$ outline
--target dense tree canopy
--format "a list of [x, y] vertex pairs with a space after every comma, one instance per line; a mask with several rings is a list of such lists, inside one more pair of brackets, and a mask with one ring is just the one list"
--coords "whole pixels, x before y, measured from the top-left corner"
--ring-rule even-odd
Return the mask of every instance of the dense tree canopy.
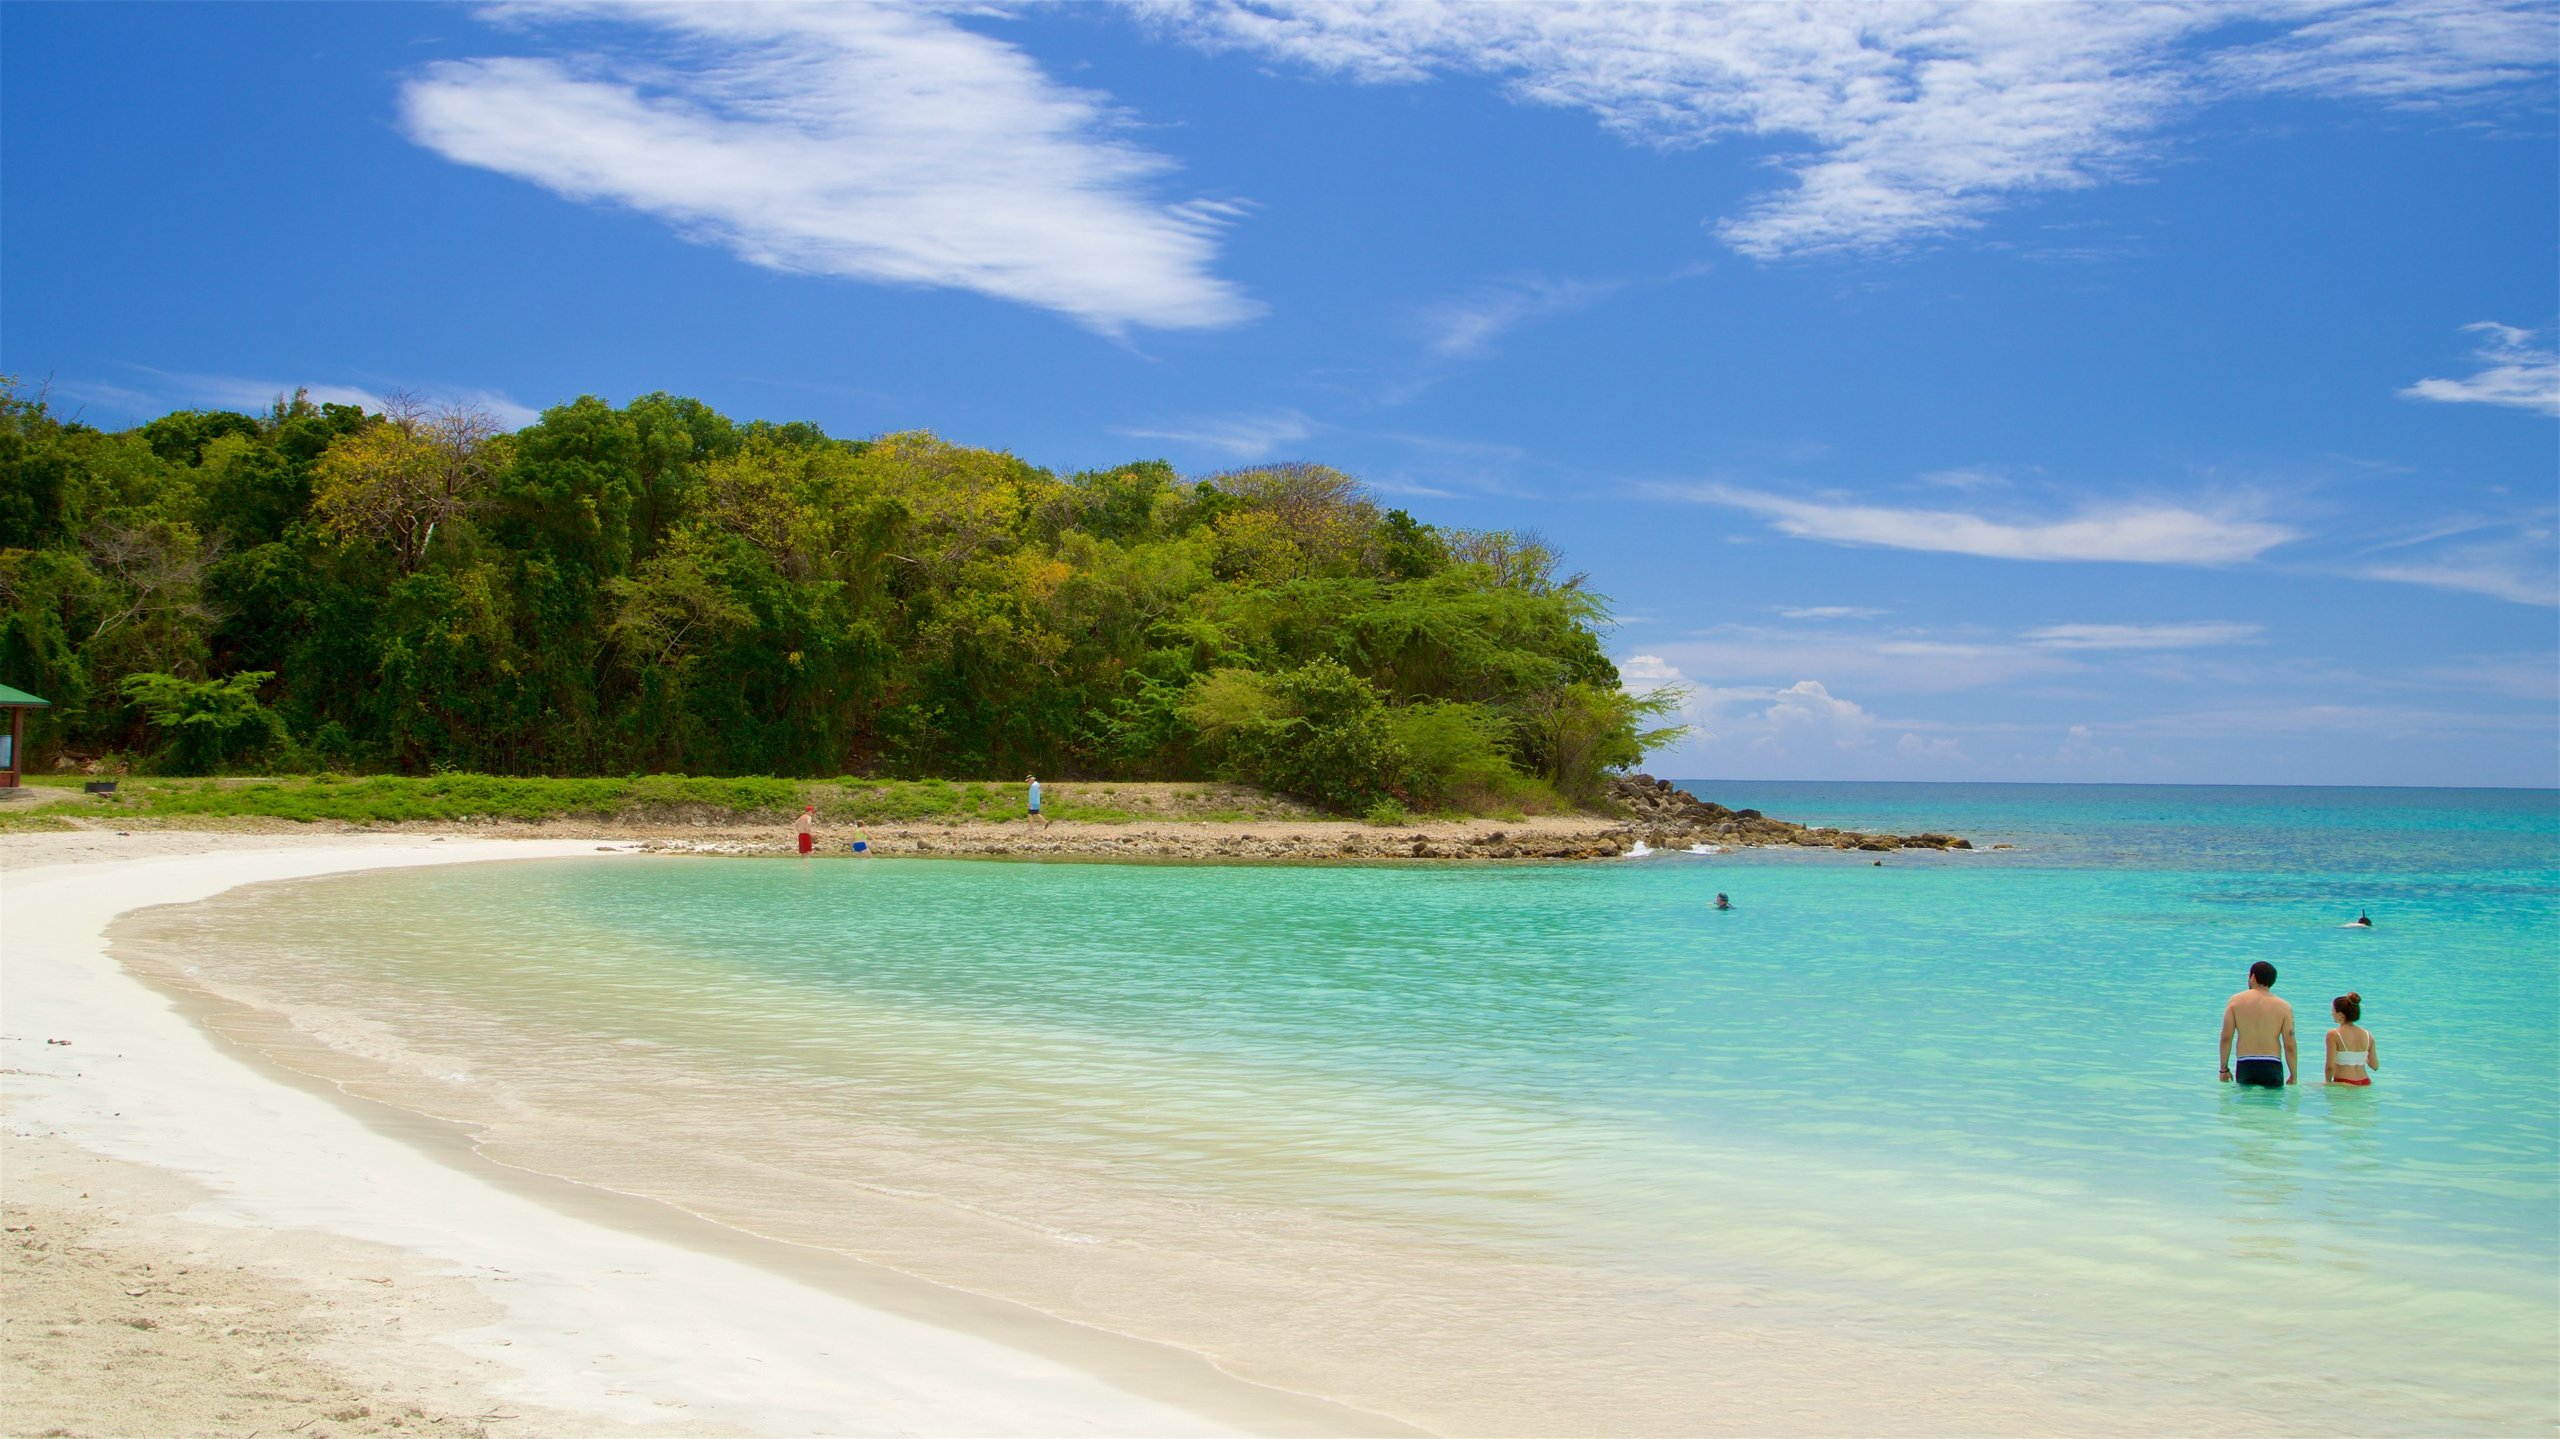
[[584, 397], [509, 435], [475, 412], [393, 403], [384, 415], [292, 397], [264, 416], [184, 411], [117, 434], [57, 420], [40, 399], [0, 390], [0, 679], [54, 700], [31, 734], [32, 758], [111, 752], [171, 771], [271, 767], [546, 774], [1007, 775], [1243, 779], [1349, 810], [1391, 803], [1533, 808], [1591, 798], [1604, 771], [1637, 759], [1659, 706], [1624, 693], [1594, 631], [1602, 605], [1532, 537], [1441, 529], [1379, 506], [1351, 477], [1318, 465], [1278, 465], [1187, 481], [1160, 461], [1065, 476], [920, 432], [839, 441], [806, 424], [734, 423], [697, 401], [650, 394], [619, 408]]

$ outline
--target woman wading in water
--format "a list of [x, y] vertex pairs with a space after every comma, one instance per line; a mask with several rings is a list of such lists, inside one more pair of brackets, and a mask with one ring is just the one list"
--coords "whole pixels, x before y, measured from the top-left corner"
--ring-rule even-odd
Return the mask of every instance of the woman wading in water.
[[2378, 1069], [2378, 1053], [2373, 1036], [2359, 1025], [2361, 1002], [2359, 993], [2351, 992], [2333, 1000], [2332, 1010], [2336, 1025], [2327, 1035], [2326, 1076], [2328, 1082], [2362, 1087], [2371, 1085], [2369, 1070]]

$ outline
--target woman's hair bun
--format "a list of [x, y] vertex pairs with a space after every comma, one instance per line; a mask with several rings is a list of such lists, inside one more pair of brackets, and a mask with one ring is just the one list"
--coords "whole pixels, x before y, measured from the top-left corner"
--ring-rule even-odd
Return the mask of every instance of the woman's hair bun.
[[2360, 1003], [2361, 997], [2359, 992], [2350, 991], [2347, 996], [2348, 999]]

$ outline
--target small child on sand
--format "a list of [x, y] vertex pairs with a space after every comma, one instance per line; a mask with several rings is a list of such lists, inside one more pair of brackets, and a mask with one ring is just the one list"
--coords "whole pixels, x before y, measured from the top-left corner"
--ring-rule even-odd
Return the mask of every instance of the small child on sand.
[[2335, 1025], [2326, 1037], [2326, 1078], [2329, 1083], [2363, 1087], [2371, 1084], [2369, 1070], [2378, 1069], [2378, 1054], [2373, 1036], [2359, 1025], [2361, 1005], [2360, 993], [2350, 992], [2333, 1000], [2332, 1009]]

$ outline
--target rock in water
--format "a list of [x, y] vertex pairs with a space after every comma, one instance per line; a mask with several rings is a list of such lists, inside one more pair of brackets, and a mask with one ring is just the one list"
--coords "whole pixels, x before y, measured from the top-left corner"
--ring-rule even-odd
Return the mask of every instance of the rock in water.
[[1612, 777], [1608, 797], [1629, 812], [1643, 832], [1645, 842], [1657, 850], [1704, 842], [1727, 846], [1788, 846], [1877, 851], [1908, 849], [1972, 849], [1970, 841], [1935, 831], [1906, 836], [1874, 835], [1828, 828], [1817, 829], [1769, 818], [1756, 809], [1735, 810], [1699, 798], [1668, 782], [1642, 773]]

